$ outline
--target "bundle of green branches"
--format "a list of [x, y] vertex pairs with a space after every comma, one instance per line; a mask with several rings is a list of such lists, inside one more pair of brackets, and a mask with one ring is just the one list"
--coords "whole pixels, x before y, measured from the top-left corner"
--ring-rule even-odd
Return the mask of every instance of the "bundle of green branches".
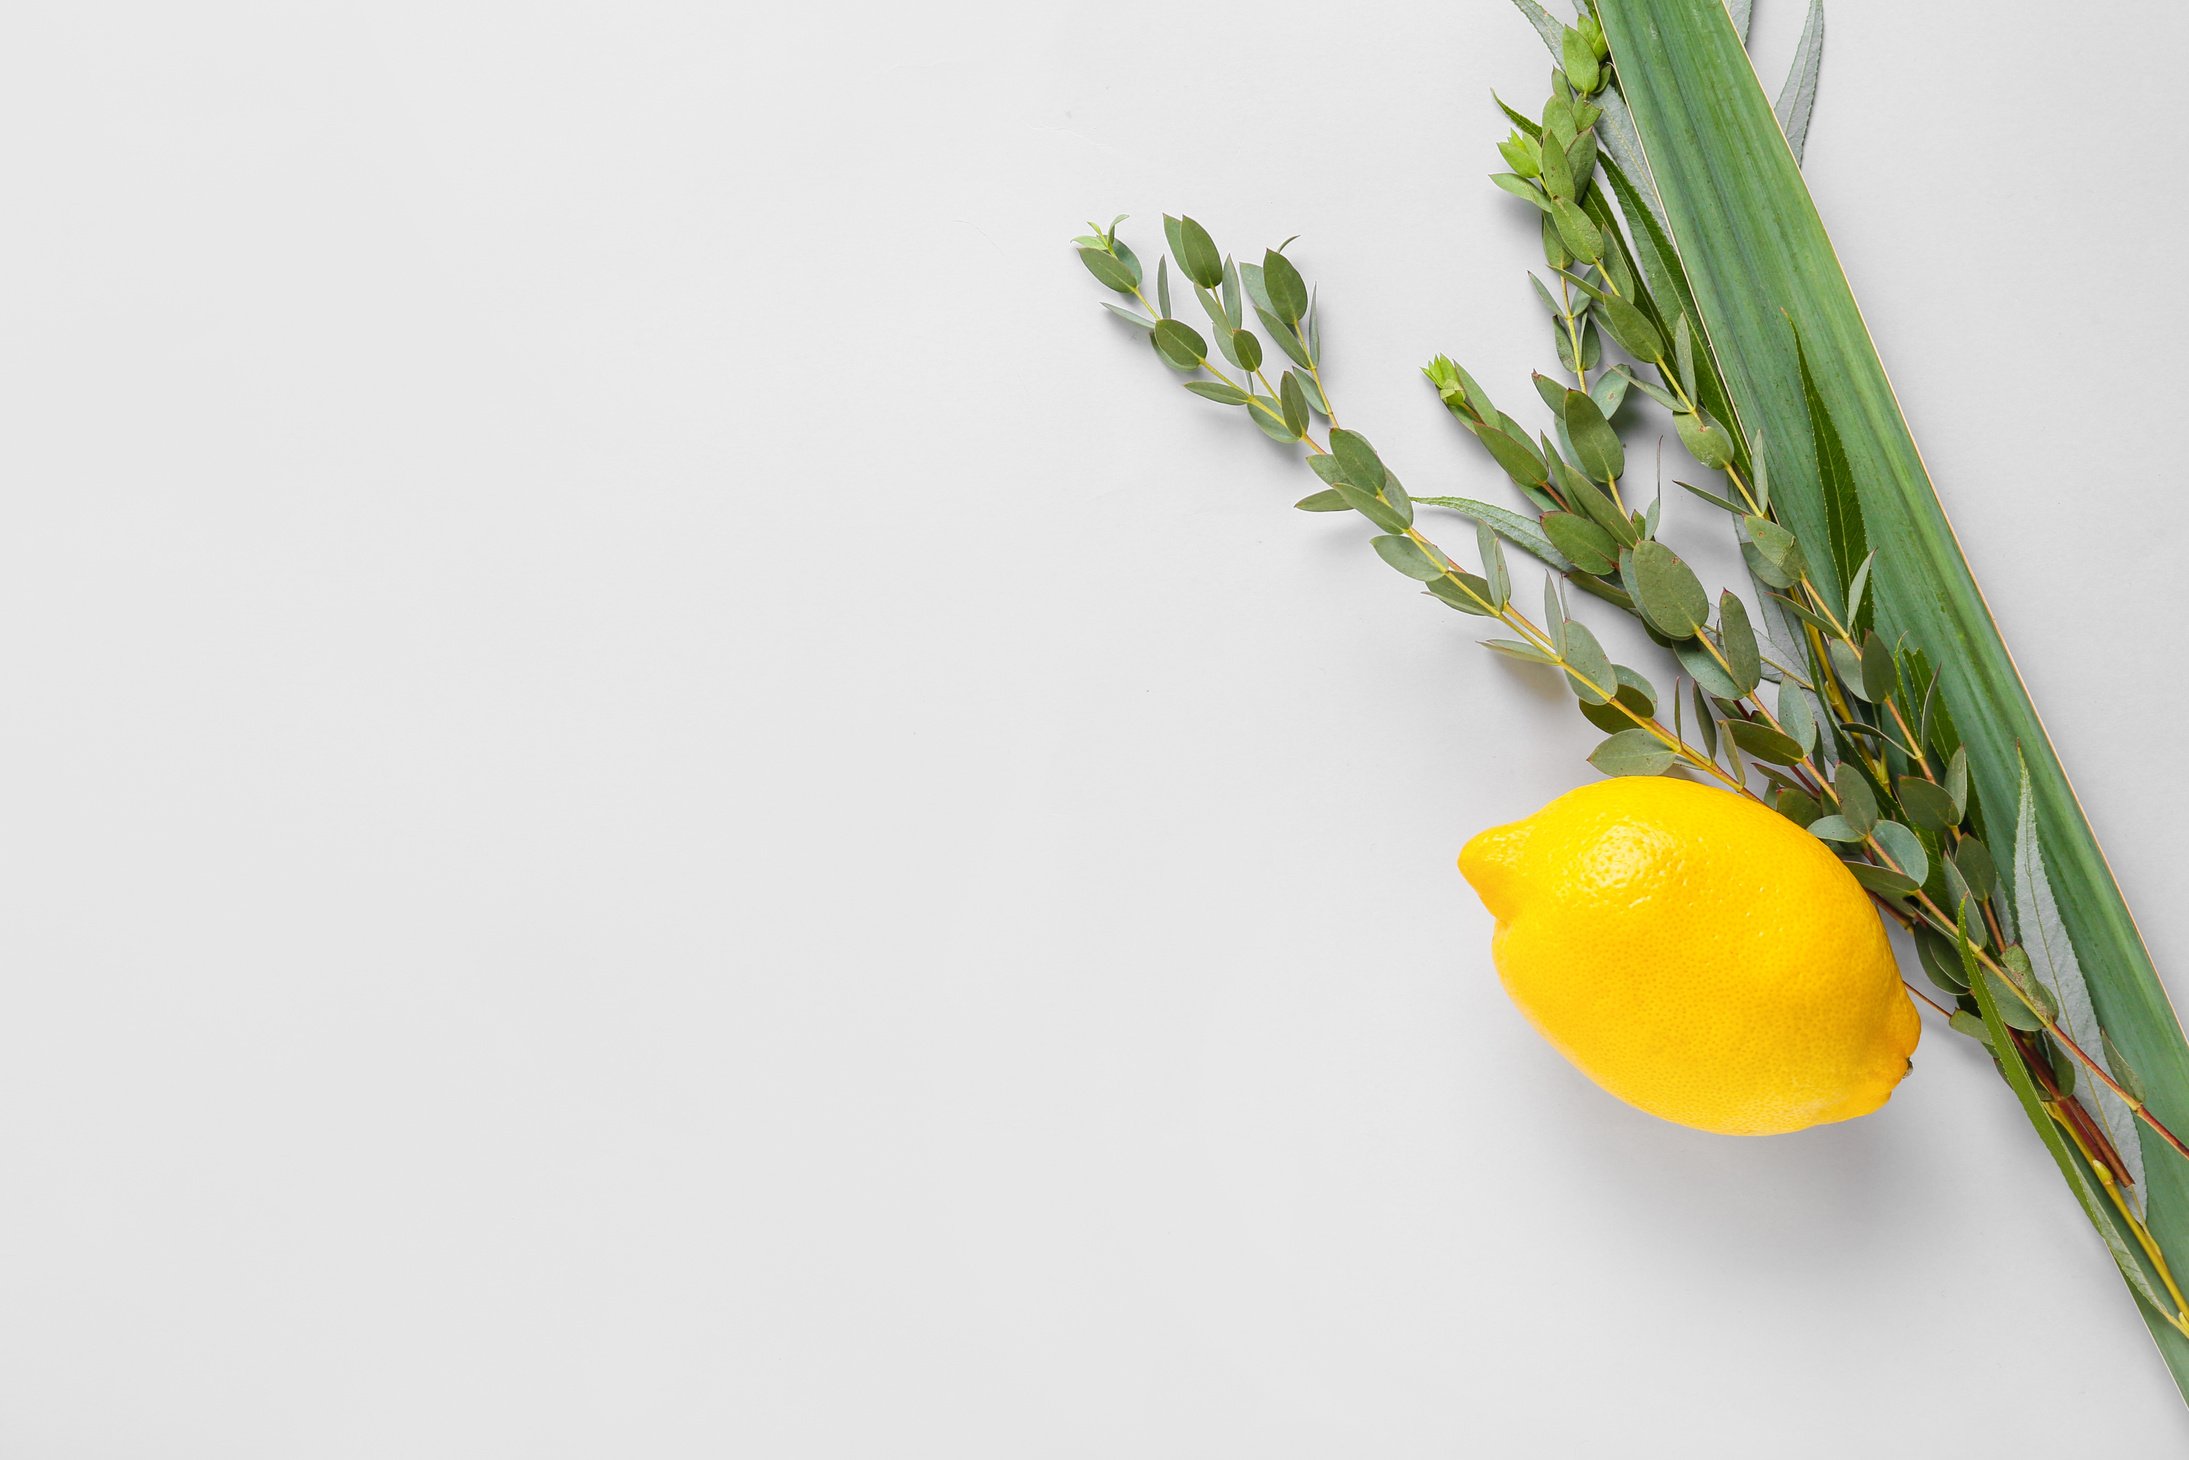
[[[1501, 625], [1486, 647], [1559, 674], [1601, 739], [1588, 758], [1605, 775], [1689, 774], [1768, 804], [1833, 847], [1884, 913], [1912, 934], [1925, 1004], [1991, 1056], [2136, 1296], [2178, 1382], [2189, 1394], [2189, 1310], [2169, 1262], [2189, 1253], [2189, 1148], [2173, 1133], [2189, 1114], [2189, 1047], [1943, 516], [1797, 166], [1821, 49], [1821, 13], [1813, 8], [1788, 86], [1774, 111], [1742, 50], [1747, 8], [1708, 0], [1595, 0], [1569, 25], [1517, 0], [1556, 58], [1548, 97], [1534, 116], [1501, 105], [1512, 127], [1494, 183], [1539, 213], [1545, 270], [1531, 281], [1549, 316], [1559, 372], [1533, 375], [1532, 429], [1447, 357], [1424, 371], [1444, 406], [1516, 489], [1512, 503], [1409, 495], [1364, 434], [1341, 426], [1324, 383], [1315, 297], [1282, 247], [1237, 264], [1192, 217], [1165, 219], [1166, 251], [1151, 275], [1112, 224], [1075, 241], [1088, 271], [1132, 304], [1112, 303], [1197, 396], [1242, 412], [1271, 438], [1301, 445], [1320, 486], [1298, 508], [1366, 518], [1376, 554], [1445, 607]], [[1750, 592], [1710, 594], [1661, 533], [1662, 497], [1637, 505], [1616, 420], [1643, 398], [1670, 417], [1681, 443], [1714, 480], [1680, 486], [1728, 516], [1750, 578]], [[1572, 607], [1579, 594], [1633, 617], [1663, 652], [1655, 673], [1613, 661]], [[1420, 508], [1471, 519], [1473, 566], [1465, 566], [1431, 537]], [[1508, 546], [1546, 567], [1539, 611], [1521, 603]], [[1208, 329], [1174, 312], [1172, 262]]]

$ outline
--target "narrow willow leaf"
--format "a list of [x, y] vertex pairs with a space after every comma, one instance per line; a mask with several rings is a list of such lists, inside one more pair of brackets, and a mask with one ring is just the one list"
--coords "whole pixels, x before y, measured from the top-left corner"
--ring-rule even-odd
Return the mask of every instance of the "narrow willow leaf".
[[1751, 0], [1726, 0], [1726, 7], [1738, 34], [1745, 44], [1750, 27]]
[[1567, 27], [1534, 0], [1514, 0], [1515, 6], [1536, 30], [1555, 58], [1562, 58], [1563, 39]]
[[1159, 257], [1156, 280], [1157, 310], [1159, 316], [1166, 319], [1172, 316], [1172, 312], [1168, 274], [1168, 255]]
[[2081, 1160], [2046, 1110], [2040, 1091], [2023, 1063], [2004, 1016], [2019, 1002], [1999, 994], [1995, 979], [1978, 975], [1973, 950], [1964, 935], [1959, 948], [1965, 979], [1978, 1006], [1987, 1045], [1993, 1050], [2002, 1074], [2093, 1226], [2098, 1230], [2129, 1288], [2158, 1316], [2172, 1311], [2121, 1232]]
[[[1826, 535], [1836, 586], [1844, 590], [1868, 552], [1867, 531], [1853, 473], [1841, 438], [1816, 383], [1805, 347], [1798, 334], [1795, 338], [1797, 361], [1816, 455], [1815, 466], [1826, 509]], [[1858, 631], [1865, 625], [1849, 615], [1848, 627]]]
[[1417, 505], [1428, 505], [1451, 509], [1495, 530], [1502, 537], [1561, 572], [1570, 571], [1575, 565], [1557, 550], [1536, 520], [1498, 506], [1460, 497], [1422, 497], [1414, 499]]
[[1943, 786], [1952, 804], [1956, 821], [1966, 814], [1968, 799], [1968, 760], [1965, 747], [1955, 749], [1950, 758]]
[[1533, 664], [1546, 665], [1556, 664], [1555, 659], [1530, 645], [1519, 641], [1500, 639], [1482, 640], [1484, 646], [1502, 655]]
[[1312, 512], [1336, 512], [1350, 510], [1350, 506], [1343, 494], [1334, 489], [1326, 489], [1302, 499], [1294, 504], [1297, 510]]
[[1223, 382], [1194, 380], [1183, 382], [1184, 389], [1202, 397], [1226, 405], [1244, 405], [1252, 399], [1251, 394]]
[[1555, 577], [1546, 577], [1543, 586], [1543, 626], [1555, 649], [1562, 655], [1565, 648], [1565, 633], [1567, 620], [1559, 588], [1560, 580]]
[[1776, 104], [1775, 113], [1797, 164], [1802, 159], [1808, 127], [1815, 102], [1822, 57], [1824, 34], [1824, 14], [1821, 0], [1811, 0], [1792, 65]]
[[[2012, 856], [2012, 895], [2016, 925], [2035, 977], [2052, 995], [2069, 1038], [2103, 1063], [2101, 1029], [2073, 943], [2063, 923], [2047, 871], [2029, 770], [2026, 762], [2021, 765]], [[2127, 1164], [2140, 1211], [2145, 1178], [2134, 1114], [2110, 1091], [2099, 1086], [2085, 1098]]]
[[1588, 756], [1589, 763], [1607, 776], [1649, 776], [1661, 774], [1670, 768], [1677, 759], [1676, 753], [1647, 730], [1635, 727], [1613, 733]]

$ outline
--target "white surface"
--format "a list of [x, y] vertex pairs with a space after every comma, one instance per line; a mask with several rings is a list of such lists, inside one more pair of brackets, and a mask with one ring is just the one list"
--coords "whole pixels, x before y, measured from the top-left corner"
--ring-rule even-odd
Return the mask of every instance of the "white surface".
[[[1549, 347], [1524, 284], [1529, 231], [1492, 188], [1490, 86], [1532, 105], [1546, 60], [1503, 4], [810, 6], [409, 4], [28, 7], [0, 53], [6, 290], [0, 876], [10, 994], [0, 1029], [0, 1449], [12, 1460], [437, 1456], [1068, 1457], [2009, 1454], [2181, 1445], [2189, 1424], [2102, 1252], [1973, 1049], [1931, 1030], [1914, 1077], [1880, 1117], [1791, 1139], [1731, 1142], [1662, 1125], [1602, 1097], [1522, 1027], [1487, 968], [1485, 917], [1450, 867], [1459, 842], [1581, 777], [1586, 727], [1366, 554], [1362, 528], [1285, 510], [1309, 483], [1241, 422], [1191, 399], [1097, 304], [1064, 242], [1083, 218], [1195, 210], [1234, 249], [1285, 237], [1325, 291], [1333, 390], [1416, 488], [1495, 489], [1412, 373], [1450, 349], [1517, 402]], [[2188, 706], [2159, 631], [2189, 610], [2166, 446], [2184, 305], [2149, 269], [2182, 220], [2162, 139], [2182, 120], [2163, 65], [2189, 35], [2177, 9], [1998, 5], [1973, 29], [1951, 8], [1836, 0], [1809, 170], [1946, 495], [2164, 964], [2189, 956], [2175, 828], [2189, 803], [2147, 751]], [[1776, 65], [1799, 23], [1793, 0], [1766, 0], [1758, 43]]]

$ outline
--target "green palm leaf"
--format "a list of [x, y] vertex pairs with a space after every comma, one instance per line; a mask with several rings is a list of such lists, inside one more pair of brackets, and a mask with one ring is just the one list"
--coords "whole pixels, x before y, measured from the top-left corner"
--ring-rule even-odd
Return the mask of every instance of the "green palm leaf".
[[[1957, 544], [1789, 145], [1722, 0], [1600, 0], [1600, 12], [1656, 194], [1694, 294], [1708, 341], [1748, 430], [1764, 432], [1774, 499], [1803, 540], [1826, 544], [1832, 506], [1812, 434], [1802, 363], [1844, 455], [1870, 541], [1883, 546], [1869, 577], [1878, 628], [1888, 639], [1903, 633], [1943, 664], [1942, 695], [1970, 751], [1974, 784], [1995, 844], [2006, 845], [2020, 799], [2018, 750], [2027, 757], [2034, 819], [2059, 914], [2084, 971], [2097, 1018], [2128, 1067], [2141, 1077], [2152, 1111], [2178, 1132], [2189, 1122], [2189, 1048], [2139, 935]], [[2149, 1226], [2166, 1252], [2189, 1253], [2189, 1162], [2144, 1131]], [[2146, 1310], [2146, 1316], [2177, 1382], [2189, 1395], [2189, 1341]], [[1843, 590], [1844, 567], [1819, 552], [1816, 569]]]

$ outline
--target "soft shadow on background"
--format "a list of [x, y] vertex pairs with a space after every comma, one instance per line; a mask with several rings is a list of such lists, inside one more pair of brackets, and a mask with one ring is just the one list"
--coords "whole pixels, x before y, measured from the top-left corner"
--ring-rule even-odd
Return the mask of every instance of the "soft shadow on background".
[[[1190, 398], [1097, 304], [1065, 241], [1116, 211], [1151, 255], [1162, 210], [1191, 210], [1241, 253], [1286, 238], [1323, 293], [1332, 389], [1415, 490], [1499, 491], [1414, 374], [1446, 350], [1514, 400], [1550, 347], [1525, 281], [1531, 230], [1494, 188], [1492, 88], [1532, 105], [1547, 59], [1506, 5], [1012, 6], [722, 8], [686, 3], [31, 6], [0, 59], [0, 170], [9, 191], [8, 518], [0, 543], [9, 1016], [0, 1022], [1, 1449], [12, 1457], [949, 1456], [1962, 1455], [2182, 1443], [2189, 1427], [2109, 1264], [1980, 1058], [1931, 1027], [1912, 1078], [1879, 1117], [1781, 1140], [1723, 1141], [1657, 1123], [1605, 1098], [1531, 1035], [1494, 985], [1484, 916], [1451, 867], [1461, 841], [1580, 780], [1590, 732], [1370, 557], [1360, 528], [1287, 510], [1312, 484], [1242, 423]], [[1952, 8], [1836, 0], [1808, 171], [1953, 515], [2161, 960], [2189, 957], [2189, 910], [2172, 896], [2183, 802], [2144, 733], [2189, 709], [2152, 647], [2183, 613], [2182, 534], [2152, 423], [2179, 414], [2160, 342], [2185, 323], [2148, 261], [2181, 220], [2145, 146], [2179, 120], [2166, 87], [2123, 83], [2189, 37], [2175, 9], [1995, 5], [1976, 29]], [[1758, 0], [1767, 70], [1792, 49], [1792, 0]]]

